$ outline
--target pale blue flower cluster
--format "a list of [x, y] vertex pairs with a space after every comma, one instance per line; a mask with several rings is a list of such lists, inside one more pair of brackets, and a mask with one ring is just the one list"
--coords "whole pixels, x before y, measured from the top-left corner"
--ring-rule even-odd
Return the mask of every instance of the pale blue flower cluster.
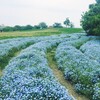
[[9, 56], [9, 54], [13, 53], [14, 52], [20, 50], [18, 49], [22, 49], [26, 47], [28, 47], [26, 46], [34, 43], [37, 41], [40, 41], [34, 38], [12, 38], [14, 39], [10, 39], [0, 40], [0, 60], [1, 62], [3, 58]]
[[68, 92], [57, 80], [53, 74], [52, 70], [49, 67], [47, 62], [46, 55], [47, 50], [53, 48], [51, 47], [56, 46], [61, 42], [66, 40], [65, 36], [61, 36], [56, 37], [49, 37], [47, 41], [47, 38], [43, 41], [37, 43], [33, 45], [32, 45], [24, 50], [16, 57], [11, 60], [4, 70], [3, 75], [1, 78], [0, 83], [0, 100], [73, 100], [73, 98]]
[[[48, 65], [46, 57], [46, 51], [52, 49], [52, 47], [56, 47], [59, 43], [67, 41], [74, 45], [78, 42], [76, 40], [80, 38], [84, 41], [86, 41], [90, 38], [86, 38], [85, 35], [86, 34], [80, 34], [76, 33], [78, 34], [72, 34], [64, 35], [66, 34], [49, 36], [38, 37], [20, 38], [16, 38], [10, 39], [0, 40], [0, 59], [3, 57], [7, 56], [11, 50], [13, 53], [14, 49], [20, 50], [18, 49], [23, 48], [25, 48], [18, 56], [12, 59], [6, 67], [3, 72], [3, 75], [0, 80], [0, 100], [73, 100], [73, 98], [70, 94], [69, 96], [68, 90], [67, 90], [58, 82], [49, 66]], [[34, 43], [36, 44], [29, 46], [31, 47], [26, 48], [29, 44], [33, 44]], [[71, 43], [72, 40], [76, 41], [75, 44]], [[76, 45], [77, 49], [83, 42], [80, 44]], [[83, 38], [80, 37], [85, 37], [85, 39]], [[61, 52], [57, 53], [60, 54], [60, 53]]]
[[[87, 56], [91, 59], [98, 62], [100, 65], [100, 40], [97, 39], [99, 38], [86, 42], [84, 45], [81, 46], [80, 50]], [[95, 100], [99, 100], [100, 98], [100, 67], [98, 68], [96, 68], [96, 73], [95, 71], [93, 82], [97, 84], [94, 85], [94, 90], [93, 99]]]
[[[100, 40], [90, 40], [95, 38], [92, 37], [91, 39], [91, 37], [87, 38], [87, 37], [82, 40], [82, 36], [80, 39], [72, 41], [68, 41], [60, 44], [57, 48], [55, 57], [58, 65], [58, 68], [63, 71], [64, 74], [66, 79], [70, 81], [74, 84], [75, 84], [75, 88], [77, 92], [87, 95], [89, 97], [94, 100], [99, 100], [100, 98], [100, 85], [98, 86], [94, 84], [98, 84], [96, 83], [100, 82], [100, 62], [99, 64], [100, 57], [99, 59], [100, 53]], [[80, 46], [83, 44], [84, 44], [84, 45], [80, 48]], [[83, 43], [87, 42], [86, 44]], [[79, 50], [83, 50], [84, 51], [81, 51]], [[93, 47], [92, 45], [93, 42]], [[86, 41], [90, 41], [88, 42]], [[92, 51], [93, 49], [93, 53]], [[94, 56], [94, 60], [93, 58]]]
[[98, 61], [100, 64], [100, 40], [90, 40], [92, 41], [88, 41], [88, 42], [81, 46], [80, 50], [86, 55], [90, 57], [90, 59], [92, 59]]
[[31, 37], [23, 38], [25, 37], [21, 38], [16, 38], [8, 39], [0, 40], [0, 62], [2, 62], [3, 61], [5, 57], [10, 56], [8, 55], [13, 54], [13, 52], [17, 51], [21, 49], [23, 49], [32, 44], [37, 42], [42, 41], [53, 39], [59, 39], [60, 41], [61, 38], [65, 38], [66, 36], [66, 38], [70, 36], [66, 35], [62, 35], [54, 36], [56, 35], [52, 36], [48, 36], [42, 37], [43, 36], [39, 37]]
[[[100, 100], [100, 81], [94, 85], [94, 90], [93, 99], [96, 100]], [[100, 74], [99, 73], [99, 75], [100, 75]]]

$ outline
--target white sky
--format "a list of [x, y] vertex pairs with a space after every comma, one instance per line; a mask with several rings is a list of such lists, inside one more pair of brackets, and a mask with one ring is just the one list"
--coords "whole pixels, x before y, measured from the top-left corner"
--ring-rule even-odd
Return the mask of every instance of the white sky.
[[8, 25], [12, 26], [17, 25], [25, 25], [29, 24], [34, 25], [39, 23], [40, 22], [45, 22], [49, 25], [51, 25], [55, 22], [58, 22], [63, 23], [64, 20], [68, 17], [69, 17], [71, 21], [75, 24], [76, 27], [80, 27], [80, 22], [81, 14], [86, 11], [88, 10], [89, 3], [90, 4], [95, 3], [95, 0], [0, 0], [0, 24]]

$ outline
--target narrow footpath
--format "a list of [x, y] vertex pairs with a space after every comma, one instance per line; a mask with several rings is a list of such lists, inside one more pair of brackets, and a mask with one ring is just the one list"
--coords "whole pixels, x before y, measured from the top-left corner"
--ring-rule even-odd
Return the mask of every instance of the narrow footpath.
[[73, 96], [76, 100], [89, 100], [89, 99], [82, 95], [79, 95], [79, 94], [75, 92], [74, 87], [69, 81], [65, 80], [63, 75], [62, 71], [61, 71], [57, 68], [57, 64], [55, 60], [54, 61], [55, 52], [56, 48], [52, 49], [51, 51], [47, 52], [47, 55], [48, 63], [54, 74], [57, 79], [58, 79], [59, 83], [66, 87], [66, 89], [68, 89], [69, 94]]

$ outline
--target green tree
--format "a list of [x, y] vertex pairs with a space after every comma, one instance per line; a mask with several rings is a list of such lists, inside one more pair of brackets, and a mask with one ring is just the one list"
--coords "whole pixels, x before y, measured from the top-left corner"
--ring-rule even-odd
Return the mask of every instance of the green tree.
[[74, 28], [74, 25], [71, 21], [69, 26], [71, 27], [69, 28]]
[[19, 25], [16, 25], [12, 28], [14, 28], [14, 31], [19, 31], [23, 28]]
[[2, 32], [5, 27], [3, 24], [1, 25], [0, 26], [0, 32]]
[[62, 27], [61, 23], [57, 23], [57, 22], [53, 24], [53, 28], [62, 28]]
[[38, 25], [34, 25], [34, 29], [40, 29], [40, 26]]
[[5, 26], [7, 27], [3, 28], [3, 31], [6, 32], [14, 31], [14, 28], [9, 26]]
[[33, 28], [34, 27], [30, 25], [26, 25], [24, 28], [24, 30], [32, 30]]
[[97, 3], [100, 4], [100, 0], [96, 0]]
[[41, 29], [47, 28], [48, 27], [45, 22], [40, 22], [42, 23], [38, 23], [40, 24], [38, 25], [40, 28]]
[[100, 35], [100, 0], [96, 0], [96, 4], [93, 4], [89, 6], [89, 11], [86, 12], [82, 15], [81, 24], [83, 28], [86, 32], [88, 35]]
[[66, 25], [66, 27], [70, 26], [70, 22], [69, 18], [66, 18], [65, 22], [64, 20], [64, 25]]

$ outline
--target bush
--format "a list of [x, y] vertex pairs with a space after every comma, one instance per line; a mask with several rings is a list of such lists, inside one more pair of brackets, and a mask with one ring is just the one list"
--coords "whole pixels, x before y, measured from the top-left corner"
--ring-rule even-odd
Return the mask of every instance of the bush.
[[97, 3], [95, 4], [90, 5], [89, 7], [89, 11], [88, 11], [82, 15], [82, 17], [81, 24], [83, 28], [86, 32], [88, 35], [95, 35], [100, 36], [100, 0], [96, 0]]

